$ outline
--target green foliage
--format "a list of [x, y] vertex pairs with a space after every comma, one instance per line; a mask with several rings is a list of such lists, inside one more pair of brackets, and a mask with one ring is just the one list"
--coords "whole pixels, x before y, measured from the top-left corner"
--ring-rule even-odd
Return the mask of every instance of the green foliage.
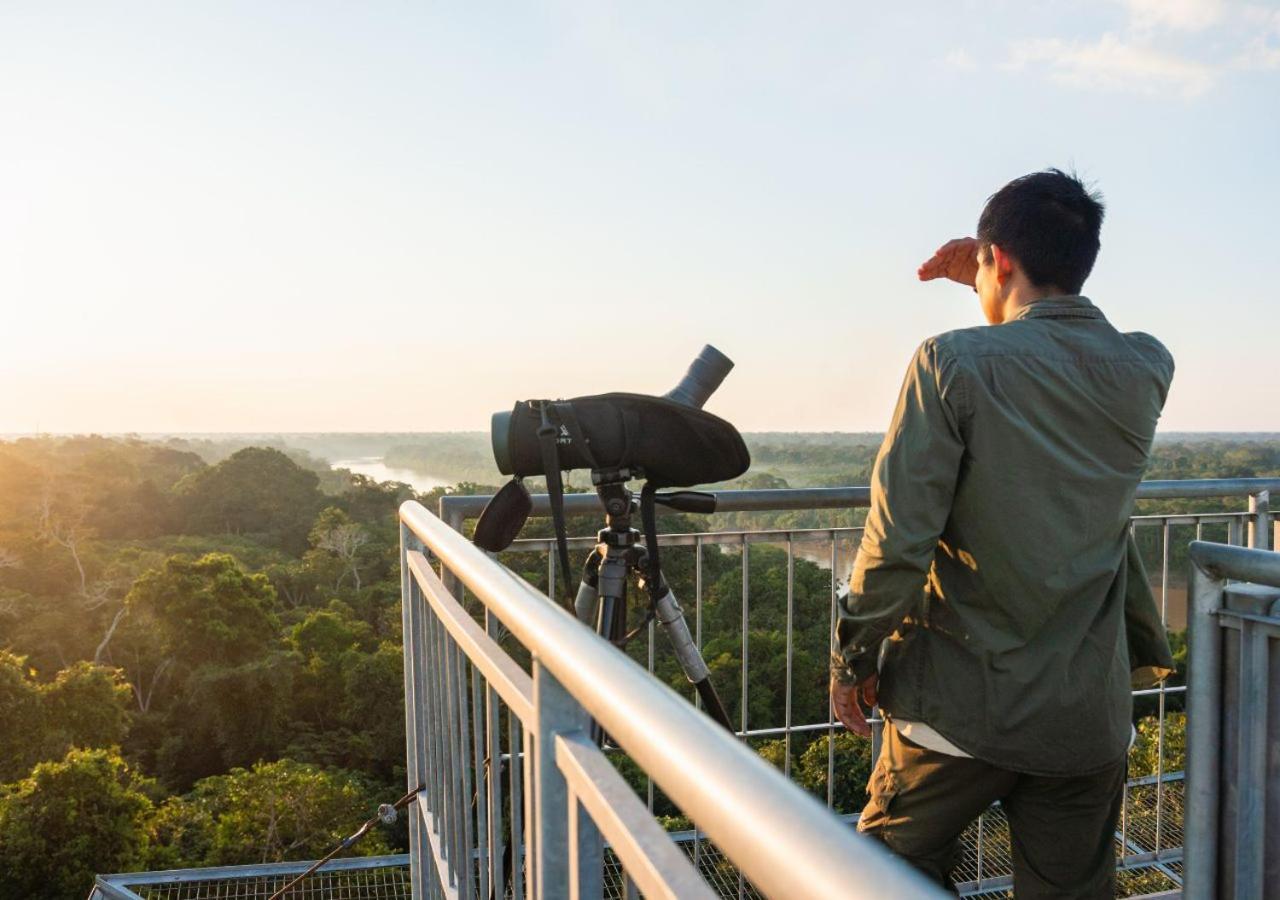
[[832, 769], [834, 776], [831, 781], [834, 810], [844, 813], [860, 811], [865, 803], [865, 790], [873, 764], [870, 740], [847, 731], [838, 731], [834, 738], [824, 735], [807, 746], [800, 755], [799, 764], [794, 770], [794, 778], [798, 783], [823, 800], [827, 797], [829, 759], [833, 757]]
[[43, 730], [43, 711], [41, 707], [39, 689], [28, 673], [25, 658], [6, 652], [0, 652], [0, 721], [5, 724], [0, 730], [0, 783], [11, 781], [21, 777], [28, 772], [34, 760], [31, 753], [33, 735], [40, 735]]
[[323, 499], [317, 474], [301, 467], [279, 450], [251, 446], [237, 452], [222, 462], [188, 476], [177, 486], [183, 502], [188, 528], [198, 533], [258, 534], [264, 542], [294, 552], [300, 552], [306, 546], [306, 536]]
[[[229, 865], [320, 858], [375, 811], [380, 799], [358, 775], [338, 770], [328, 770], [286, 759], [233, 770], [227, 774], [202, 779], [188, 795], [167, 799], [156, 814], [153, 825], [154, 846], [149, 863], [154, 867]], [[350, 850], [357, 855], [376, 855], [391, 852], [384, 833], [374, 830]]]
[[147, 824], [153, 805], [144, 792], [146, 786], [116, 753], [106, 750], [71, 750], [62, 761], [39, 763], [28, 776], [0, 793], [0, 900], [63, 900], [87, 895], [96, 873], [134, 870], [142, 867], [148, 847]]
[[140, 577], [126, 599], [131, 611], [152, 621], [165, 652], [181, 660], [184, 666], [195, 668], [205, 663], [238, 664], [259, 657], [274, 640], [278, 625], [273, 612], [275, 601], [274, 591], [265, 576], [245, 574], [230, 555], [209, 554], [197, 560], [171, 556], [159, 569], [151, 570]]
[[[28, 439], [0, 444], [0, 797], [2, 828], [48, 815], [52, 835], [74, 814], [117, 824], [122, 844], [62, 853], [63, 844], [17, 845], [49, 883], [78, 885], [58, 896], [83, 896], [79, 880], [87, 871], [316, 856], [405, 787], [397, 506], [416, 495], [408, 486], [330, 470], [314, 455], [374, 456], [389, 444], [386, 436], [318, 435], [279, 439], [237, 438], [157, 442], [101, 437]], [[750, 544], [746, 631], [750, 727], [766, 727], [792, 723], [824, 722], [832, 581], [825, 538], [812, 545], [796, 538], [789, 587], [786, 543]], [[693, 547], [663, 547], [663, 569], [693, 626], [697, 617], [717, 687], [737, 722], [741, 717], [744, 590], [742, 547], [707, 547], [699, 559]], [[867, 484], [879, 435], [747, 435], [755, 466], [730, 488]], [[870, 763], [869, 742], [841, 731], [793, 734], [789, 745], [791, 777], [825, 801], [829, 752], [834, 754], [832, 790], [838, 812], [861, 809]], [[397, 435], [392, 442], [412, 451], [385, 459], [460, 482], [419, 497], [432, 510], [443, 493], [486, 494], [497, 483], [486, 435]], [[1149, 478], [1280, 474], [1280, 441], [1187, 440], [1158, 442]], [[660, 516], [659, 530], [669, 533], [765, 528], [795, 529], [858, 525], [863, 509]], [[692, 692], [660, 631], [651, 649], [644, 630], [626, 652], [692, 701]], [[1133, 775], [1156, 772], [1156, 698], [1135, 702], [1139, 736], [1130, 760]], [[1181, 695], [1165, 697], [1164, 771], [1180, 769], [1185, 735]], [[1172, 526], [1169, 603], [1177, 603], [1191, 526]], [[1242, 500], [1146, 502], [1142, 512], [1240, 511]], [[502, 561], [545, 590], [547, 554], [506, 554]], [[1163, 530], [1146, 527], [1138, 536], [1153, 581], [1159, 582]], [[74, 805], [93, 791], [63, 787], [81, 776], [124, 813]], [[781, 769], [787, 764], [787, 742], [768, 739], [757, 744], [759, 754]], [[615, 764], [643, 799], [647, 779], [628, 758], [613, 753]], [[689, 825], [667, 798], [654, 791], [655, 812], [675, 828]], [[1170, 635], [1180, 669], [1170, 683], [1185, 683], [1185, 639]], [[571, 519], [571, 532], [588, 534], [600, 525], [596, 517]], [[524, 536], [550, 537], [550, 521], [534, 519]], [[854, 540], [841, 539], [840, 573], [852, 562]], [[42, 896], [21, 879], [5, 896]], [[788, 693], [786, 642], [790, 606], [793, 647]], [[0, 871], [9, 863], [8, 831], [0, 831]], [[374, 853], [393, 837], [386, 833], [360, 850]], [[1226, 526], [1210, 525], [1204, 537], [1224, 540]], [[161, 804], [153, 815], [144, 794]]]
[[80, 661], [58, 673], [52, 682], [42, 684], [35, 680], [35, 670], [29, 667], [25, 658], [0, 650], [0, 720], [5, 724], [0, 733], [0, 783], [15, 781], [26, 775], [38, 761], [61, 759], [70, 748], [104, 748], [119, 745], [126, 735], [129, 723], [130, 690], [120, 671]]
[[81, 661], [59, 672], [53, 682], [40, 687], [47, 733], [46, 743], [52, 743], [52, 754], [46, 758], [60, 757], [66, 749], [73, 747], [85, 748], [118, 746], [123, 742], [129, 727], [129, 709], [132, 699], [131, 690], [120, 670]]
[[[1182, 771], [1185, 767], [1186, 741], [1186, 716], [1184, 712], [1170, 711], [1166, 713], [1162, 736], [1158, 716], [1149, 716], [1141, 719], [1135, 724], [1136, 738], [1129, 752], [1129, 778], [1157, 775], [1157, 764], [1161, 773]], [[1163, 755], [1161, 760], [1161, 746]]]

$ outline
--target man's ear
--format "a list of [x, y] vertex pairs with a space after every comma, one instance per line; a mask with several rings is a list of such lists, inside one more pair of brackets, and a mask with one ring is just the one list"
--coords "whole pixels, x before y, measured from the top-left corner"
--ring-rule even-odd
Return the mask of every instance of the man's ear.
[[998, 245], [992, 243], [991, 250], [998, 283], [1002, 285], [1013, 276], [1017, 264], [1013, 257], [1006, 252]]

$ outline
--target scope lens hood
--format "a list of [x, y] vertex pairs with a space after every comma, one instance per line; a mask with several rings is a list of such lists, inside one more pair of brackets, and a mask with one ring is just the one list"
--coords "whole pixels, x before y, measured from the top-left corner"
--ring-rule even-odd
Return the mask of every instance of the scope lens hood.
[[500, 411], [492, 414], [491, 421], [491, 441], [494, 457], [500, 473], [504, 475], [514, 475], [510, 449], [510, 439], [512, 411]]

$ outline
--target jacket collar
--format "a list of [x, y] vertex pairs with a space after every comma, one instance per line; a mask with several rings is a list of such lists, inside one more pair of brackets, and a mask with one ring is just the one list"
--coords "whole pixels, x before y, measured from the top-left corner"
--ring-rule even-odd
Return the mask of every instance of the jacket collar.
[[1080, 318], [1105, 320], [1104, 314], [1085, 297], [1080, 295], [1065, 295], [1040, 299], [1023, 307], [1009, 321], [1038, 318]]

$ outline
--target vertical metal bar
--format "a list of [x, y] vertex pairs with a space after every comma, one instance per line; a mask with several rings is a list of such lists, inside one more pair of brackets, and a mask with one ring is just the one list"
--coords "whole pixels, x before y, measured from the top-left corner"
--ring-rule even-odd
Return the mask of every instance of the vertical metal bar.
[[[1165, 683], [1162, 679], [1158, 687], [1156, 798], [1156, 816], [1154, 849], [1158, 854], [1162, 848], [1163, 810], [1164, 789], [1163, 787], [1166, 711]], [[1167, 610], [1170, 556], [1170, 525], [1166, 518], [1162, 524], [1161, 604], [1160, 611], [1161, 624], [1167, 631]]]
[[[460, 533], [464, 533], [464, 525], [465, 519], [461, 512], [452, 510], [446, 510], [445, 496], [441, 496], [438, 506], [439, 515], [451, 529]], [[447, 591], [461, 602], [464, 592], [460, 582], [456, 575], [444, 565], [442, 560], [441, 565], [441, 579]]]
[[[562, 733], [589, 729], [589, 719], [574, 698], [536, 658], [533, 665], [534, 714], [535, 718], [533, 775], [534, 791], [533, 825], [536, 835], [534, 851], [535, 895], [539, 900], [564, 897], [569, 883], [569, 820], [568, 789], [564, 776], [556, 763], [555, 738]], [[577, 836], [579, 845], [594, 845], [597, 861], [600, 855], [598, 832], [592, 824], [583, 828]]]
[[744, 534], [742, 549], [742, 610], [741, 681], [741, 703], [740, 712], [741, 728], [744, 733], [748, 730], [749, 670], [749, 545]]
[[[703, 574], [703, 539], [700, 534], [695, 541], [695, 644], [701, 654], [702, 648]], [[693, 860], [695, 869], [700, 872], [702, 842], [698, 823], [694, 821], [694, 847]], [[695, 707], [700, 709], [700, 696], [695, 692]], [[627, 878], [626, 882], [634, 890], [634, 884]]]
[[556, 589], [556, 552], [549, 548], [548, 551], [548, 579], [547, 596], [554, 600], [557, 596]]
[[1129, 854], [1128, 832], [1127, 828], [1128, 824], [1129, 800], [1129, 781], [1127, 777], [1122, 786], [1122, 802], [1120, 819], [1121, 833], [1121, 846], [1120, 851], [1122, 859], [1126, 858]]
[[474, 805], [476, 822], [478, 895], [485, 898], [490, 895], [489, 845], [490, 833], [488, 821], [489, 808], [488, 797], [489, 786], [483, 739], [484, 727], [487, 723], [487, 712], [482, 700], [481, 682], [485, 681], [478, 670], [472, 667], [471, 678], [472, 742], [472, 768], [474, 773], [475, 797]]
[[1272, 535], [1271, 519], [1269, 507], [1269, 491], [1261, 491], [1249, 497], [1249, 510], [1250, 514], [1248, 544], [1251, 548], [1267, 550], [1271, 549], [1270, 543]]
[[475, 871], [473, 862], [475, 843], [475, 825], [473, 815], [476, 809], [473, 791], [473, 759], [470, 752], [468, 736], [471, 730], [470, 688], [469, 677], [470, 663], [460, 646], [452, 642], [456, 662], [457, 678], [457, 701], [459, 712], [457, 735], [457, 753], [461, 778], [460, 800], [461, 804], [462, 855], [459, 862], [463, 872], [464, 896], [471, 896], [475, 877]]
[[[652, 675], [655, 670], [655, 621], [650, 619], [647, 626], [647, 671]], [[655, 787], [654, 782], [650, 774], [646, 771], [646, 803], [648, 811], [652, 814], [654, 810], [655, 798]]]
[[568, 834], [567, 839], [568, 861], [568, 886], [567, 895], [570, 900], [583, 900], [583, 874], [580, 869], [582, 863], [578, 845], [578, 830], [583, 812], [578, 798], [571, 786], [567, 786], [567, 820]]
[[627, 873], [623, 872], [623, 900], [640, 900], [640, 894], [635, 883]]
[[[431, 791], [434, 786], [431, 780], [439, 768], [439, 756], [436, 750], [432, 720], [436, 707], [436, 685], [432, 676], [438, 656], [429, 635], [434, 616], [423, 601], [420, 585], [414, 584], [410, 590], [410, 601], [413, 605], [413, 639], [421, 651], [415, 660], [415, 681], [422, 689], [422, 702], [417, 705], [417, 752], [421, 761], [422, 780], [428, 785], [429, 795], [436, 798], [430, 808], [437, 815], [440, 808], [438, 791]], [[440, 891], [440, 885], [449, 874], [436, 869], [435, 852], [431, 851], [423, 872], [430, 872], [429, 883], [431, 890]], [[433, 845], [439, 843], [438, 837], [424, 835]]]
[[465, 857], [464, 829], [462, 821], [465, 804], [461, 789], [461, 761], [457, 743], [457, 735], [460, 730], [461, 712], [458, 706], [457, 646], [442, 624], [438, 626], [443, 646], [442, 653], [444, 664], [444, 703], [446, 711], [446, 725], [443, 733], [449, 801], [445, 828], [450, 844], [450, 867], [451, 881], [461, 889], [464, 883]]
[[[420, 608], [413, 602], [412, 575], [408, 566], [408, 552], [420, 549], [417, 539], [402, 521], [399, 525], [404, 682], [405, 688], [406, 788], [411, 790], [421, 784], [421, 775], [426, 761], [420, 758], [418, 743], [420, 732], [418, 724], [421, 684], [417, 677], [417, 665], [422, 649], [414, 637], [415, 620]], [[410, 863], [410, 881], [422, 897], [428, 875], [423, 867], [424, 859], [431, 859], [430, 853], [423, 854], [424, 837], [420, 832], [421, 818], [415, 810], [408, 820]]]
[[529, 757], [522, 752], [524, 741], [521, 723], [516, 714], [508, 709], [508, 731], [510, 795], [511, 848], [512, 856], [511, 887], [512, 897], [519, 896], [522, 886], [526, 897], [531, 893], [529, 883], [522, 881], [521, 873], [526, 871], [525, 856], [524, 811], [527, 807], [527, 780], [523, 768]]
[[1193, 544], [1189, 583], [1187, 716], [1188, 720], [1185, 808], [1195, 812], [1186, 818], [1184, 843], [1186, 861], [1184, 891], [1186, 897], [1211, 897], [1216, 895], [1219, 817], [1220, 740], [1221, 722], [1220, 718], [1222, 650], [1220, 628], [1215, 615], [1221, 604], [1223, 582], [1204, 570], [1195, 560], [1195, 548]]
[[[744, 533], [742, 549], [742, 643], [741, 666], [741, 706], [740, 715], [742, 732], [745, 734], [749, 726], [748, 706], [749, 700], [749, 544]], [[737, 893], [739, 900], [745, 896], [745, 880], [741, 868], [736, 867], [738, 874]]]
[[603, 853], [602, 842], [595, 824], [570, 787], [568, 799], [568, 837], [570, 886], [569, 895], [572, 900], [599, 900], [603, 895]]
[[[504, 843], [504, 831], [502, 825], [502, 772], [499, 698], [495, 690], [486, 683], [485, 689], [486, 717], [486, 749], [488, 760], [485, 777], [488, 787], [489, 856], [488, 865], [492, 897], [505, 898]], [[486, 607], [485, 614], [485, 628], [488, 635], [496, 640], [498, 628], [497, 620]], [[518, 760], [512, 759], [511, 764], [517, 764]]]
[[1241, 520], [1236, 517], [1232, 517], [1228, 523], [1228, 534], [1227, 543], [1234, 546], [1242, 546], [1244, 542], [1243, 539], [1243, 530]]
[[[827, 791], [826, 804], [829, 809], [834, 809], [834, 767], [835, 723], [834, 707], [828, 697], [827, 760]], [[829, 639], [834, 646], [835, 627], [837, 619], [837, 569], [838, 557], [836, 532], [832, 532], [830, 551], [830, 571], [831, 575]]]
[[[418, 618], [419, 638], [426, 649], [424, 680], [425, 686], [425, 698], [422, 727], [427, 749], [427, 777], [429, 797], [428, 809], [432, 814], [431, 822], [433, 854], [447, 864], [447, 847], [442, 839], [441, 828], [445, 807], [445, 800], [442, 774], [444, 763], [440, 740], [442, 729], [440, 694], [440, 650], [436, 631], [437, 623], [432, 612], [419, 603], [421, 612]], [[449, 873], [446, 869], [436, 871], [432, 889], [439, 893], [440, 886], [448, 882]]]
[[977, 866], [976, 880], [977, 886], [980, 890], [983, 877], [984, 847], [984, 834], [985, 812], [979, 815], [977, 824], [978, 830], [976, 846]]
[[1235, 830], [1235, 897], [1263, 897], [1265, 862], [1266, 777], [1268, 766], [1268, 633], [1252, 621], [1243, 618], [1240, 622], [1239, 715], [1240, 728], [1237, 765], [1238, 803]]
[[[430, 611], [422, 607], [417, 626], [424, 651], [424, 663], [423, 684], [424, 688], [422, 733], [425, 744], [427, 795], [426, 807], [433, 814], [432, 827], [433, 841], [438, 844], [439, 824], [442, 805], [440, 779], [441, 760], [438, 748], [439, 727], [438, 716], [438, 679], [437, 672], [439, 657], [435, 641], [434, 618]], [[446, 872], [437, 872], [438, 877], [442, 882], [447, 876]]]
[[785, 677], [784, 733], [784, 776], [791, 777], [792, 725], [793, 658], [794, 580], [794, 546], [792, 533], [788, 531], [787, 540], [786, 609], [786, 628], [785, 632], [786, 646]]

